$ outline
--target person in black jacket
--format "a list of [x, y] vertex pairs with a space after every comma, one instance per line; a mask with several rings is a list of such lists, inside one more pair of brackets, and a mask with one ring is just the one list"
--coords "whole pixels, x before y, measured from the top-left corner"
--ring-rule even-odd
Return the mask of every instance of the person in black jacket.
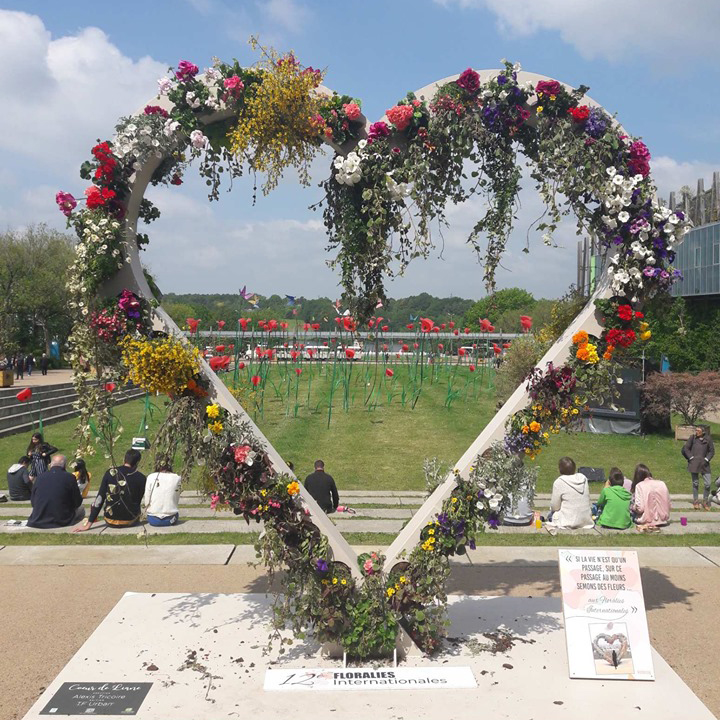
[[334, 512], [337, 508], [339, 504], [339, 494], [333, 477], [324, 471], [324, 462], [321, 460], [317, 460], [314, 465], [315, 471], [306, 477], [304, 485], [308, 492], [315, 500], [323, 511], [328, 514]]
[[682, 454], [688, 462], [688, 470], [691, 474], [693, 491], [693, 508], [700, 509], [699, 496], [699, 475], [702, 474], [704, 482], [703, 505], [704, 509], [710, 510], [711, 478], [710, 462], [714, 455], [714, 445], [711, 437], [701, 425], [695, 428], [695, 434], [688, 439], [682, 450]]
[[23, 354], [19, 353], [15, 358], [14, 364], [16, 376], [15, 380], [20, 379], [24, 379], [25, 360]]
[[50, 468], [39, 476], [34, 481], [31, 494], [32, 512], [27, 523], [29, 527], [45, 529], [63, 527], [75, 524], [81, 520], [85, 512], [82, 506], [82, 498], [75, 477], [65, 470], [66, 464], [66, 458], [60, 454], [52, 457]]
[[36, 431], [32, 436], [26, 452], [31, 462], [29, 473], [31, 479], [37, 478], [48, 469], [48, 465], [51, 457], [59, 449], [44, 441], [42, 433]]
[[137, 523], [141, 515], [141, 505], [145, 490], [146, 482], [146, 476], [137, 469], [142, 456], [139, 450], [130, 449], [125, 454], [123, 466], [110, 468], [104, 475], [96, 497], [93, 502], [89, 517], [83, 524], [76, 527], [72, 532], [81, 532], [89, 530], [97, 519], [104, 505], [104, 520], [109, 527], [127, 527]]

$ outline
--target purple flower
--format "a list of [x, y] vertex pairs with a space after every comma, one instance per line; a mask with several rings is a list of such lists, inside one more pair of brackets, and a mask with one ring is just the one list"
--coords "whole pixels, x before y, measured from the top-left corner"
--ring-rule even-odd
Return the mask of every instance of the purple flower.
[[685, 216], [683, 212], [681, 211], [675, 211], [675, 213], [680, 220], [684, 220], [685, 218]]
[[478, 92], [480, 85], [480, 78], [477, 72], [476, 72], [471, 68], [467, 68], [459, 77], [456, 82], [456, 84], [470, 94], [473, 95]]
[[598, 139], [604, 134], [607, 127], [607, 121], [602, 111], [598, 108], [592, 108], [586, 121], [585, 128], [586, 133], [593, 138]]
[[199, 69], [197, 66], [188, 61], [183, 60], [178, 63], [178, 68], [175, 73], [176, 79], [182, 82], [186, 82], [192, 79], [198, 73]]
[[476, 548], [476, 543], [474, 539], [470, 539], [468, 543], [468, 547], [472, 550], [475, 550]]
[[371, 142], [375, 140], [389, 136], [391, 133], [389, 126], [383, 121], [379, 121], [370, 125], [368, 132], [368, 141]]
[[72, 194], [61, 191], [56, 194], [56, 203], [63, 214], [68, 218], [77, 205], [77, 201]]
[[328, 566], [327, 562], [323, 559], [321, 558], [316, 561], [316, 568], [318, 572], [323, 573], [327, 572], [328, 570]]
[[483, 109], [483, 117], [486, 124], [490, 129], [495, 129], [498, 123], [499, 117], [499, 111], [496, 105], [486, 105]]
[[488, 518], [487, 522], [490, 527], [494, 529], [497, 529], [499, 525], [499, 519], [496, 514], [491, 514]]
[[497, 78], [497, 82], [499, 85], [503, 85], [507, 83], [507, 81], [508, 81], [506, 76], [501, 74]]

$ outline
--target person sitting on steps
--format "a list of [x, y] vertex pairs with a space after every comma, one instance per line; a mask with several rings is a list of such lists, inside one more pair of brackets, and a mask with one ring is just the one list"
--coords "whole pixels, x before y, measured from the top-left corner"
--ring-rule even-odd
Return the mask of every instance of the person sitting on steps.
[[323, 511], [327, 514], [334, 513], [339, 504], [339, 494], [333, 477], [324, 471], [324, 462], [321, 460], [317, 460], [314, 465], [315, 471], [306, 477], [304, 485], [307, 491], [315, 500]]

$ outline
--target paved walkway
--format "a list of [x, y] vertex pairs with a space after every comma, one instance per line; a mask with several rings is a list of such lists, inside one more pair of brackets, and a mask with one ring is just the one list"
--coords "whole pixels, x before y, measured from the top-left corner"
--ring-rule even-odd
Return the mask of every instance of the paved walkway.
[[56, 384], [71, 383], [73, 380], [73, 371], [69, 369], [48, 370], [48, 374], [43, 376], [39, 368], [35, 368], [31, 376], [25, 371], [23, 379], [15, 379], [13, 387], [17, 388], [18, 391], [26, 387], [37, 387]]

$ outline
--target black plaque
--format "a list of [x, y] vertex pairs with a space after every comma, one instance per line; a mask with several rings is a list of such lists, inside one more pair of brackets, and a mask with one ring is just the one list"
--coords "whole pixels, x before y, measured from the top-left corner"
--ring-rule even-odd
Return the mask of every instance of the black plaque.
[[107, 715], [121, 715], [131, 716], [136, 715], [153, 683], [147, 682], [64, 682], [52, 698], [40, 713], [41, 715], [74, 716], [89, 717]]

